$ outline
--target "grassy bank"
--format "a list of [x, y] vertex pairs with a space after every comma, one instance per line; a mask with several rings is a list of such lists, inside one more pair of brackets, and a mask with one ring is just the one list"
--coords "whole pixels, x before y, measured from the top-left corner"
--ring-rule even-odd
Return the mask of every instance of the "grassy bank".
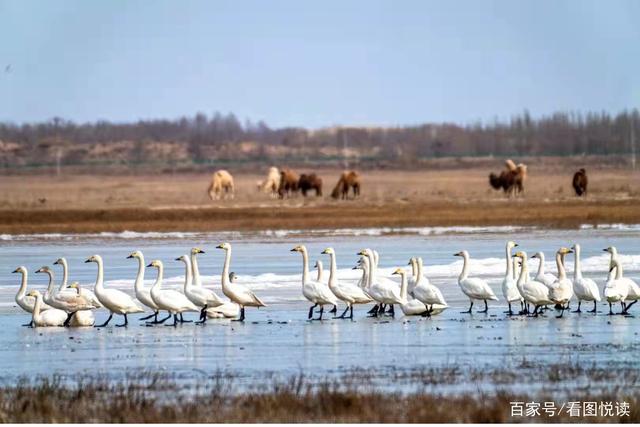
[[346, 382], [332, 380], [310, 381], [299, 375], [283, 380], [267, 380], [258, 387], [238, 391], [230, 377], [214, 376], [188, 389], [179, 382], [159, 375], [145, 374], [134, 378], [115, 382], [97, 378], [72, 381], [63, 381], [57, 378], [22, 381], [16, 385], [0, 387], [0, 421], [16, 423], [52, 422], [77, 423], [97, 422], [112, 423], [169, 422], [210, 423], [233, 422], [358, 422], [381, 423], [399, 422], [410, 423], [455, 422], [515, 422], [526, 421], [549, 422], [639, 422], [640, 418], [637, 408], [640, 398], [637, 389], [625, 387], [623, 391], [594, 394], [584, 391], [574, 393], [570, 400], [587, 402], [629, 402], [631, 416], [609, 416], [570, 417], [568, 413], [561, 413], [549, 418], [543, 413], [538, 417], [511, 417], [511, 402], [545, 402], [554, 400], [552, 396], [542, 394], [530, 395], [498, 391], [494, 393], [466, 392], [456, 395], [417, 391], [408, 393], [386, 392], [351, 379]]

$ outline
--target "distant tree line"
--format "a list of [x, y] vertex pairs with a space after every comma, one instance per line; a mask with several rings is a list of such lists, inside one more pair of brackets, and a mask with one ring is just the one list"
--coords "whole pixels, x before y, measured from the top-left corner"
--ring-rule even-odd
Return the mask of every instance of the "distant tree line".
[[638, 109], [613, 115], [606, 113], [558, 113], [533, 119], [527, 111], [504, 122], [480, 123], [463, 126], [452, 124], [428, 124], [392, 127], [336, 127], [314, 130], [292, 127], [273, 129], [263, 122], [240, 121], [235, 115], [216, 113], [210, 116], [202, 113], [172, 120], [161, 119], [122, 123], [103, 121], [81, 124], [58, 118], [46, 122], [25, 124], [0, 123], [0, 161], [8, 165], [51, 162], [79, 164], [100, 159], [135, 163], [151, 160], [205, 162], [217, 160], [239, 160], [280, 161], [288, 159], [374, 159], [409, 162], [427, 158], [451, 156], [497, 156], [510, 157], [552, 155], [603, 155], [631, 153], [633, 139], [640, 138], [640, 119]]

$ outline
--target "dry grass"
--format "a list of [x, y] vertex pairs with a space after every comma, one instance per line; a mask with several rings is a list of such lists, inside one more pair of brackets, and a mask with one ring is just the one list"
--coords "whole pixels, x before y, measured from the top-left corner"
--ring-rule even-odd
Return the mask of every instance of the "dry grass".
[[14, 386], [0, 387], [0, 422], [31, 423], [36, 422], [85, 423], [89, 422], [120, 423], [163, 422], [167, 423], [330, 422], [367, 422], [371, 423], [498, 422], [528, 421], [551, 422], [583, 421], [596, 422], [639, 422], [640, 415], [636, 409], [640, 401], [640, 394], [632, 387], [628, 393], [615, 392], [600, 394], [581, 393], [577, 396], [571, 396], [571, 400], [590, 401], [625, 401], [630, 403], [631, 417], [608, 417], [570, 418], [567, 413], [551, 418], [543, 417], [532, 419], [510, 419], [510, 401], [552, 401], [553, 397], [546, 395], [516, 395], [502, 391], [484, 394], [479, 392], [445, 396], [431, 392], [398, 393], [381, 391], [353, 380], [338, 382], [332, 380], [310, 381], [301, 376], [295, 376], [283, 381], [271, 380], [254, 389], [234, 390], [233, 378], [218, 374], [201, 381], [196, 389], [187, 389], [178, 382], [161, 375], [142, 374], [117, 382], [96, 378], [87, 378], [71, 382], [57, 378], [22, 381]]

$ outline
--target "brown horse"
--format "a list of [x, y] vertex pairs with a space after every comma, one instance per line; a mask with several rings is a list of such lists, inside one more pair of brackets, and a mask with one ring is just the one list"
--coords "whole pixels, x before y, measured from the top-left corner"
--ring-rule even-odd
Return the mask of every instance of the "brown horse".
[[586, 171], [583, 167], [574, 173], [572, 185], [577, 196], [586, 196], [587, 192], [588, 182]]
[[361, 182], [360, 177], [357, 172], [353, 171], [344, 171], [341, 175], [338, 181], [331, 194], [334, 199], [342, 198], [343, 199], [347, 199], [349, 195], [349, 189], [353, 189], [353, 197], [355, 198], [360, 195], [361, 186]]
[[280, 172], [280, 181], [278, 189], [278, 194], [280, 198], [288, 197], [298, 191], [299, 175], [289, 169], [282, 169]]
[[298, 187], [304, 197], [307, 197], [307, 192], [314, 189], [316, 193], [316, 197], [322, 196], [322, 179], [314, 173], [309, 174], [301, 174], [298, 183]]

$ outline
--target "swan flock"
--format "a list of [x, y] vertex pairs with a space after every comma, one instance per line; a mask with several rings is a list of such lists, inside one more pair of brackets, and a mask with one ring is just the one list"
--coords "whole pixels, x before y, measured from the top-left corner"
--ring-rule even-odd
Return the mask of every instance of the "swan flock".
[[[237, 281], [237, 277], [230, 269], [232, 251], [230, 243], [225, 242], [215, 247], [224, 251], [220, 288], [222, 296], [203, 285], [200, 275], [197, 255], [206, 253], [198, 247], [175, 259], [184, 264], [185, 271], [183, 291], [162, 288], [164, 267], [162, 260], [153, 260], [147, 265], [142, 251], [133, 251], [126, 258], [136, 260], [138, 266], [132, 294], [104, 286], [104, 263], [101, 255], [92, 255], [84, 262], [97, 264], [97, 276], [92, 290], [75, 282], [68, 284], [69, 270], [66, 258], [59, 258], [53, 264], [62, 267], [62, 279], [57, 287], [53, 268], [45, 265], [34, 272], [48, 276], [48, 285], [44, 294], [37, 290], [28, 290], [28, 269], [22, 265], [12, 272], [22, 276], [15, 300], [16, 304], [31, 315], [31, 321], [23, 326], [50, 327], [107, 326], [116, 314], [124, 319], [117, 327], [129, 325], [128, 315], [146, 313], [139, 320], [150, 326], [164, 324], [175, 326], [179, 323], [192, 322], [201, 326], [211, 319], [228, 319], [241, 322], [245, 320], [245, 308], [267, 306], [251, 289]], [[378, 273], [379, 253], [367, 247], [357, 253], [358, 259], [352, 269], [363, 271], [357, 283], [338, 277], [336, 252], [331, 246], [320, 253], [328, 256], [329, 274], [324, 273], [322, 260], [315, 261], [316, 274], [311, 278], [309, 268], [309, 253], [304, 245], [297, 245], [290, 250], [299, 253], [302, 259], [301, 294], [310, 304], [307, 321], [322, 320], [326, 309], [338, 319], [354, 319], [354, 307], [373, 304], [367, 313], [370, 317], [395, 316], [395, 305], [407, 316], [430, 317], [441, 313], [449, 307], [440, 289], [423, 274], [423, 259], [415, 256], [408, 261], [409, 271], [399, 266], [391, 275], [400, 277], [400, 283]], [[623, 273], [623, 266], [613, 245], [603, 250], [610, 255], [608, 278], [601, 291], [594, 280], [583, 276], [581, 268], [581, 246], [560, 247], [555, 254], [557, 276], [544, 271], [544, 254], [539, 251], [530, 257], [539, 260], [537, 274], [531, 279], [526, 251], [518, 250], [517, 242], [507, 241], [505, 247], [505, 272], [501, 286], [502, 296], [509, 307], [505, 314], [538, 317], [551, 307], [559, 311], [558, 318], [563, 317], [573, 299], [577, 301], [576, 312], [582, 312], [582, 303], [594, 303], [590, 313], [597, 313], [597, 302], [603, 301], [608, 304], [609, 314], [613, 314], [613, 304], [620, 303], [621, 311], [617, 314], [628, 315], [630, 309], [640, 298], [640, 287]], [[472, 275], [470, 254], [463, 250], [452, 255], [462, 258], [462, 268], [457, 280], [460, 290], [469, 300], [469, 308], [461, 313], [472, 314], [474, 303], [481, 303], [484, 307], [477, 313], [488, 313], [490, 301], [500, 301], [486, 280]], [[96, 326], [93, 312], [99, 309], [109, 311], [105, 323]], [[155, 269], [155, 282], [148, 289], [144, 284], [146, 268]], [[572, 278], [565, 269], [565, 259], [570, 253], [575, 258]], [[198, 320], [185, 320], [186, 313], [193, 313]], [[344, 308], [341, 314], [336, 313], [341, 304]]]

